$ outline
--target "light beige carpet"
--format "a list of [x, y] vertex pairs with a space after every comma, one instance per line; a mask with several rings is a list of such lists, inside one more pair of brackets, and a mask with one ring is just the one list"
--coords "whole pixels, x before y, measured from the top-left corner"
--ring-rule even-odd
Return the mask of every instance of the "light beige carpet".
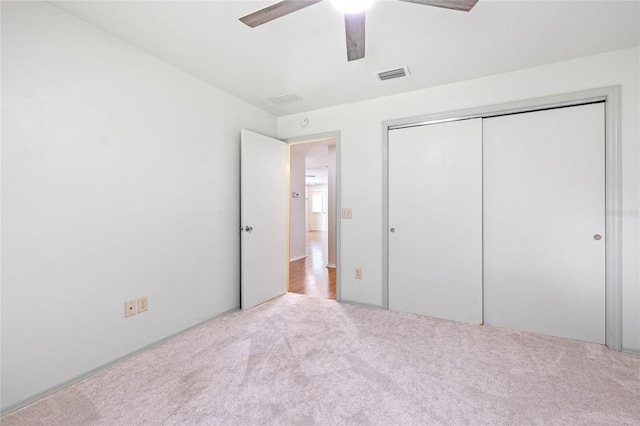
[[339, 303], [324, 299], [288, 294], [246, 312], [239, 311], [210, 322], [153, 349], [114, 366], [31, 405], [0, 418], [3, 426], [18, 425], [313, 425], [368, 424], [375, 425], [508, 425], [556, 424], [561, 425], [640, 424], [640, 356], [607, 350], [604, 346], [491, 327], [483, 327]]

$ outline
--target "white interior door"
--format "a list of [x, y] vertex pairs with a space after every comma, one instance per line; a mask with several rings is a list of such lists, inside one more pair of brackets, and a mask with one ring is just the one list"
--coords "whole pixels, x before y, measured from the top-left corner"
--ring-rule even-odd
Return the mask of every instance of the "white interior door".
[[478, 324], [482, 322], [482, 120], [474, 119], [393, 130], [389, 131], [389, 242], [389, 309]]
[[283, 294], [287, 292], [288, 258], [287, 201], [287, 147], [285, 143], [247, 130], [241, 130], [241, 309], [247, 309]]
[[483, 124], [484, 162], [484, 313], [485, 323], [598, 343], [605, 343], [605, 181], [604, 104], [594, 104], [485, 119]]

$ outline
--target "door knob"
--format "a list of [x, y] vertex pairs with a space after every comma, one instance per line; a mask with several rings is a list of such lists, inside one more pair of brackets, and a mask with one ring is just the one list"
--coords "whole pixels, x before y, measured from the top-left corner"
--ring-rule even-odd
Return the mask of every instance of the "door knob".
[[395, 232], [395, 228], [390, 228], [390, 232], [394, 233]]
[[246, 232], [251, 233], [253, 229], [253, 227], [251, 226], [246, 226], [245, 229]]

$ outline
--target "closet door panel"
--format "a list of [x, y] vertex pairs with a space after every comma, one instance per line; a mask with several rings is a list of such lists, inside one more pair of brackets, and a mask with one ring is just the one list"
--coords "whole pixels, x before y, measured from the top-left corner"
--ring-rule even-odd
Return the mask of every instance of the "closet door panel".
[[482, 126], [481, 118], [392, 130], [389, 134], [389, 309], [478, 324], [482, 322]]
[[484, 320], [488, 324], [599, 343], [605, 342], [605, 181], [604, 104], [587, 105], [489, 118], [483, 121], [484, 172]]

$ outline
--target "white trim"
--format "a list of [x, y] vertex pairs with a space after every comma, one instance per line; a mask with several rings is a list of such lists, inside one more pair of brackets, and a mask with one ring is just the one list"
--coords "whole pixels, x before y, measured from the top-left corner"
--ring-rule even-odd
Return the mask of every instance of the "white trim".
[[[382, 307], [388, 309], [389, 304], [388, 295], [389, 278], [388, 273], [389, 250], [388, 243], [389, 218], [388, 211], [388, 132], [393, 129], [474, 118], [485, 118], [501, 115], [532, 111], [541, 109], [562, 107], [604, 101], [606, 114], [605, 121], [605, 163], [606, 173], [605, 180], [606, 190], [605, 213], [620, 211], [622, 190], [621, 183], [621, 106], [620, 102], [621, 86], [607, 87], [546, 97], [435, 114], [384, 121], [382, 125], [382, 157], [383, 165], [382, 254]], [[605, 303], [606, 347], [619, 351], [623, 350], [622, 339], [622, 288], [621, 241], [622, 237], [621, 218], [614, 214], [606, 214], [606, 252]]]
[[[619, 351], [623, 350], [622, 334], [622, 221], [620, 216], [615, 214], [606, 214], [605, 219], [606, 232], [605, 295], [605, 338], [607, 347]], [[622, 211], [622, 181], [621, 134], [621, 102], [620, 104], [621, 90], [620, 85], [606, 89], [605, 118], [605, 206], [606, 212]]]
[[298, 256], [290, 258], [289, 262], [290, 261], [291, 262], [302, 259], [308, 257], [305, 255], [301, 255], [303, 256]]
[[327, 264], [325, 267], [327, 268], [336, 269], [336, 264]]
[[388, 254], [389, 250], [388, 240], [389, 234], [389, 219], [388, 200], [389, 166], [388, 147], [389, 149], [388, 133], [394, 121], [386, 121], [382, 123], [382, 204], [383, 208], [382, 213], [382, 260], [381, 264], [382, 268], [382, 299], [381, 308], [389, 310], [389, 258]]

